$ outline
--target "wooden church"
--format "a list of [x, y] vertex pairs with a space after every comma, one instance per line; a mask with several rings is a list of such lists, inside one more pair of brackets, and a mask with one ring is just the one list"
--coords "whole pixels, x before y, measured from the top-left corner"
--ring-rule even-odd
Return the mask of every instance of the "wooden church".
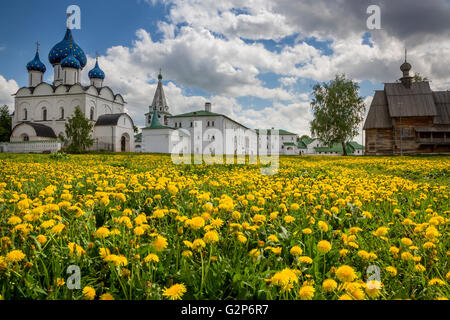
[[399, 69], [403, 72], [403, 76], [398, 83], [385, 83], [384, 90], [376, 91], [364, 126], [365, 134], [366, 155], [396, 155], [419, 154], [450, 154], [450, 91], [432, 91], [428, 81], [415, 82], [410, 74], [411, 66], [405, 57], [405, 61]]

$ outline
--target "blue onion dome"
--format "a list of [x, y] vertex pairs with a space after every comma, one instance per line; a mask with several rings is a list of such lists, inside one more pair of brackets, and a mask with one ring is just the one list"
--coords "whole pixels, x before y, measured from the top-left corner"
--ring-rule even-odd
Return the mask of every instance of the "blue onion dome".
[[102, 79], [102, 81], [105, 77], [105, 73], [99, 68], [98, 62], [98, 58], [96, 61], [95, 67], [89, 71], [88, 75], [90, 79]]
[[35, 56], [33, 60], [27, 63], [26, 67], [28, 71], [38, 71], [43, 73], [46, 71], [46, 67], [45, 66], [40, 60], [39, 55], [37, 50]]
[[63, 59], [69, 55], [70, 48], [70, 44], [74, 45], [73, 46], [73, 56], [78, 60], [82, 69], [86, 66], [87, 60], [86, 56], [83, 50], [74, 42], [71, 30], [68, 27], [63, 40], [55, 45], [50, 51], [48, 56], [49, 62], [53, 65], [60, 63]]
[[61, 62], [61, 66], [62, 68], [67, 67], [78, 69], [82, 68], [81, 67], [79, 60], [75, 58], [75, 57], [72, 50], [72, 45], [70, 45], [70, 50], [68, 56], [64, 58]]

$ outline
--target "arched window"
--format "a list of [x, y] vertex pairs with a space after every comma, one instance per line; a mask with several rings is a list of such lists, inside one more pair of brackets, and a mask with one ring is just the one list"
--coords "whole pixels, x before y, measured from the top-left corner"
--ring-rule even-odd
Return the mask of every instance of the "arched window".
[[24, 142], [25, 141], [29, 141], [29, 136], [26, 134], [24, 134], [22, 138]]
[[62, 107], [60, 107], [60, 119], [64, 119], [65, 115], [64, 112], [64, 108]]
[[95, 108], [91, 107], [90, 112], [90, 120], [92, 120], [93, 122], [94, 118], [94, 109]]
[[42, 108], [42, 118], [45, 122], [47, 119], [47, 110], [44, 106], [44, 108]]
[[23, 120], [27, 120], [27, 110], [25, 107], [24, 112]]

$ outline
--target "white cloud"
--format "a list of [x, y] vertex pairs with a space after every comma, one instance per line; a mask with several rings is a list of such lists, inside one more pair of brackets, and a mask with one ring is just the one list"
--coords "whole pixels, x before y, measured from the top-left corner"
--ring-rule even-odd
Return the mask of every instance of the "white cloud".
[[286, 87], [287, 87], [291, 86], [297, 82], [297, 78], [295, 77], [283, 77], [279, 79], [280, 83], [284, 84], [282, 85]]
[[12, 79], [8, 80], [6, 80], [1, 74], [0, 77], [0, 106], [3, 106], [4, 104], [8, 105], [11, 112], [14, 111], [14, 99], [12, 95], [16, 93], [19, 88], [19, 87], [16, 81]]
[[[154, 42], [151, 34], [143, 29], [137, 30], [135, 40], [131, 47], [117, 46], [108, 49], [105, 56], [100, 57], [100, 65], [106, 74], [105, 85], [110, 85], [115, 91], [123, 94], [128, 103], [127, 108], [137, 125], [142, 125], [156, 86], [156, 77], [161, 66], [166, 81], [165, 90], [170, 110], [173, 114], [202, 109], [206, 100], [204, 96], [187, 94], [193, 89], [199, 89], [209, 95], [215, 111], [223, 113], [248, 126], [255, 128], [277, 127], [303, 134], [309, 134], [309, 122], [312, 117], [309, 107], [309, 92], [299, 92], [294, 89], [297, 82], [301, 84], [307, 79], [318, 81], [328, 81], [338, 73], [343, 73], [357, 81], [369, 80], [375, 83], [396, 81], [401, 75], [399, 68], [403, 58], [403, 50], [406, 44], [410, 52], [409, 58], [414, 70], [430, 78], [434, 89], [445, 89], [449, 87], [448, 75], [450, 71], [450, 44], [448, 23], [442, 23], [442, 27], [431, 23], [432, 12], [443, 16], [448, 15], [450, 6], [442, 0], [428, 0], [426, 8], [420, 9], [424, 1], [413, 0], [381, 1], [383, 30], [371, 32], [372, 47], [362, 43], [362, 37], [367, 31], [365, 24], [367, 18], [366, 9], [370, 1], [366, 0], [330, 1], [320, 0], [291, 1], [287, 0], [235, 0], [213, 1], [195, 0], [173, 1], [163, 1], [167, 6], [168, 13], [166, 20], [156, 23], [163, 39]], [[238, 104], [237, 97], [254, 97], [274, 101], [271, 107], [260, 109]], [[279, 87], [269, 87], [257, 77], [265, 73], [272, 73], [279, 77]], [[302, 41], [311, 37], [329, 41], [329, 51], [326, 55], [324, 49]], [[421, 17], [431, 22], [421, 29], [410, 17]], [[275, 41], [277, 49], [271, 50], [258, 40], [269, 39]], [[297, 37], [293, 44], [287, 44], [280, 40], [288, 36]], [[93, 66], [94, 60], [90, 58], [86, 70]], [[157, 0], [148, 0], [153, 6]], [[88, 81], [86, 71], [84, 77]]]

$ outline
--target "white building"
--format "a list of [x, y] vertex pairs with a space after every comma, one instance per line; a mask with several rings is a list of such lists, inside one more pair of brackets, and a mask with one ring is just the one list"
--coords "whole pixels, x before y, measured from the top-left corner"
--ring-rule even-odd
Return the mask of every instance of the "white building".
[[[283, 129], [277, 129], [277, 131], [273, 128], [268, 130], [260, 129], [256, 129], [258, 136], [258, 154], [261, 154], [261, 152], [265, 152], [265, 154], [270, 154], [271, 142], [277, 144], [279, 155], [301, 155], [300, 151], [298, 148], [298, 135], [294, 133], [287, 131]], [[278, 138], [271, 140], [270, 137], [273, 134], [278, 133]], [[267, 135], [269, 138], [263, 138], [262, 135]]]
[[75, 108], [79, 108], [82, 112], [94, 125], [92, 136], [94, 140], [93, 150], [125, 151], [134, 152], [134, 126], [133, 121], [129, 115], [125, 113], [125, 102], [121, 94], [116, 94], [108, 87], [102, 85], [106, 75], [99, 67], [97, 60], [94, 68], [89, 71], [90, 85], [83, 86], [80, 82], [82, 69], [86, 66], [86, 57], [82, 49], [74, 42], [71, 30], [67, 28], [64, 39], [55, 45], [51, 50], [48, 57], [54, 71], [54, 79], [52, 85], [43, 81], [46, 66], [40, 61], [38, 47], [34, 59], [27, 64], [29, 79], [28, 86], [20, 88], [15, 94], [14, 115], [12, 121], [12, 134], [9, 142], [15, 146], [4, 146], [4, 150], [14, 152], [51, 152], [55, 150], [43, 144], [39, 144], [39, 141], [58, 143], [58, 137], [65, 136], [65, 122], [73, 115]]
[[146, 122], [148, 126], [143, 128], [141, 141], [135, 143], [140, 145], [142, 152], [159, 153], [175, 153], [188, 152], [194, 154], [202, 154], [217, 155], [222, 154], [257, 155], [257, 136], [255, 131], [222, 114], [211, 112], [211, 103], [205, 103], [205, 109], [177, 115], [171, 115], [168, 108], [165, 97], [162, 84], [162, 77], [159, 73], [158, 80], [158, 84], [153, 101], [149, 111], [146, 115]]

